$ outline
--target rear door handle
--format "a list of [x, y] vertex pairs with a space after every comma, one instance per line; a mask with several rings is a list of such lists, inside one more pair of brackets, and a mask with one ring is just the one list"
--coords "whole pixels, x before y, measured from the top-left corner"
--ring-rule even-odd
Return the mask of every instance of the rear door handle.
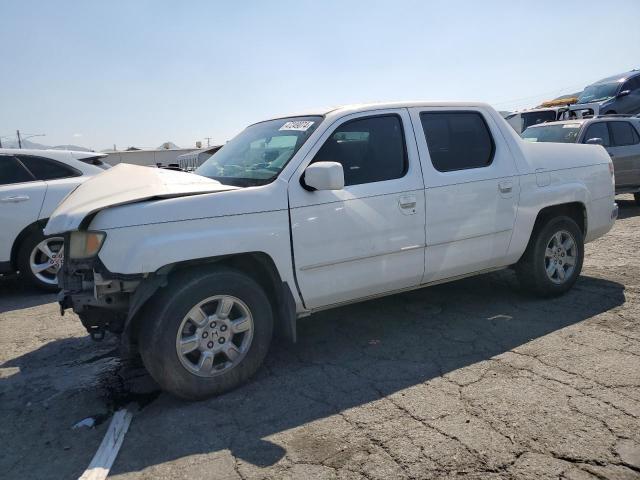
[[7, 203], [17, 203], [29, 200], [30, 197], [25, 195], [21, 195], [23, 196], [11, 196], [0, 199], [0, 202]]

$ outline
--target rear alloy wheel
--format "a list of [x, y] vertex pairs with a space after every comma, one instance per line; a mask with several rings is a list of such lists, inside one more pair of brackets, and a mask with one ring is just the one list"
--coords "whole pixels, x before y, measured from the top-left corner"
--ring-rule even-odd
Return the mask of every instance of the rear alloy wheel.
[[528, 246], [523, 256], [516, 266], [516, 271], [520, 284], [527, 290], [544, 297], [560, 295], [572, 287], [581, 271], [584, 253], [583, 233], [572, 218], [563, 216], [548, 219], [548, 220], [534, 230]]
[[546, 247], [544, 260], [545, 270], [549, 279], [554, 283], [560, 285], [572, 277], [575, 269], [577, 258], [577, 247], [576, 242], [570, 232], [562, 230], [555, 233], [549, 240]]
[[37, 233], [28, 237], [23, 243], [18, 254], [18, 264], [20, 272], [25, 280], [29, 283], [41, 289], [49, 291], [58, 291], [57, 275], [63, 263], [64, 253], [64, 241], [63, 237], [56, 236], [46, 237], [41, 234]]

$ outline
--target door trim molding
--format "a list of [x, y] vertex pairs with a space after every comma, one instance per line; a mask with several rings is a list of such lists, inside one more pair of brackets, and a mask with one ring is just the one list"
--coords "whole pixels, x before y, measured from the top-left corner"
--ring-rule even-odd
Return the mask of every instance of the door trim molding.
[[403, 247], [401, 249], [383, 252], [375, 255], [366, 255], [356, 256], [338, 260], [307, 265], [301, 266], [298, 270], [304, 271], [337, 265], [339, 264], [357, 261], [384, 256], [391, 255], [424, 248], [427, 246], [423, 244], [420, 244]]

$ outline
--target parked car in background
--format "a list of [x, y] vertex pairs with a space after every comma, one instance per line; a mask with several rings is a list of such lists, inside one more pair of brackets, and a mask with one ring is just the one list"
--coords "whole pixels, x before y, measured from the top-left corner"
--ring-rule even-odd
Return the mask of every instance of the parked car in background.
[[612, 159], [615, 171], [615, 185], [616, 193], [633, 193], [636, 203], [640, 205], [640, 118], [630, 117], [595, 117], [588, 119], [577, 119], [532, 126], [523, 132], [522, 137], [525, 141], [536, 142], [577, 143], [602, 145], [607, 151]]
[[541, 296], [559, 295], [571, 288], [581, 271], [585, 244], [609, 232], [617, 215], [611, 160], [603, 149], [585, 145], [534, 144], [523, 142], [495, 110], [485, 104], [412, 102], [352, 106], [265, 121], [247, 127], [192, 174], [121, 164], [81, 185], [54, 211], [44, 232], [65, 238], [65, 262], [59, 276], [62, 288], [61, 310], [73, 308], [93, 338], [99, 339], [108, 331], [119, 333], [126, 345], [138, 349], [148, 370], [164, 389], [187, 399], [203, 398], [233, 389], [256, 372], [268, 351], [273, 332], [295, 341], [297, 318], [328, 308], [514, 266], [524, 288]]
[[640, 70], [636, 69], [631, 71], [605, 78], [586, 87], [579, 96], [576, 103], [570, 106], [570, 115], [581, 117], [585, 114], [595, 115], [604, 114], [635, 114], [640, 113]]
[[47, 219], [62, 199], [81, 183], [91, 176], [105, 171], [110, 166], [101, 161], [107, 155], [90, 152], [50, 150], [0, 149], [0, 273], [7, 273], [19, 270], [24, 278], [34, 285], [46, 290], [58, 290], [56, 276], [63, 259], [63, 240], [61, 236], [45, 236], [42, 231]]
[[568, 109], [567, 106], [558, 106], [554, 107], [534, 108], [512, 113], [506, 116], [505, 119], [519, 135], [530, 126], [542, 123], [557, 121]]

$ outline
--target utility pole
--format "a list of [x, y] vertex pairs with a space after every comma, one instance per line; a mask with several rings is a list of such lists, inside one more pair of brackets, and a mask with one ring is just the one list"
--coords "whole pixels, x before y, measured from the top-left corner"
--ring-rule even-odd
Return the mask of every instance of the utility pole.
[[18, 130], [16, 130], [17, 138], [19, 147], [21, 150], [22, 146], [21, 142], [20, 131]]
[[212, 137], [204, 137], [207, 141], [207, 147], [210, 147], [210, 141]]

